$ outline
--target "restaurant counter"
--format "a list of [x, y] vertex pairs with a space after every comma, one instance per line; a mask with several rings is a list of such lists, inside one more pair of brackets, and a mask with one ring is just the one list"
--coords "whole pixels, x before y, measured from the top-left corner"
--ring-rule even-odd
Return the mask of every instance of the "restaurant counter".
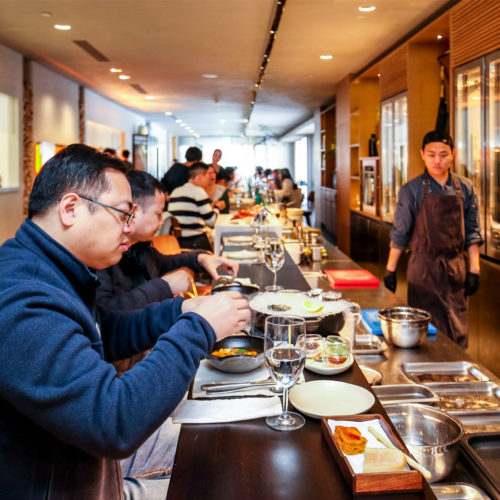
[[[181, 431], [167, 499], [224, 499], [253, 500], [257, 498], [297, 500], [309, 498], [322, 499], [352, 499], [352, 493], [321, 433], [319, 420], [306, 417], [304, 428], [291, 432], [279, 432], [268, 427], [263, 418], [239, 422], [219, 424], [183, 425]], [[365, 307], [379, 307], [383, 305], [396, 305], [398, 301], [395, 295], [381, 287], [373, 290], [352, 290], [344, 295]], [[307, 282], [299, 269], [287, 254], [284, 266], [278, 273], [278, 283], [287, 288], [306, 290], [311, 288]], [[262, 288], [272, 282], [272, 273], [262, 264], [241, 264], [239, 276], [248, 277]], [[358, 366], [355, 362], [349, 370], [335, 376], [336, 380], [371, 389]], [[344, 269], [354, 266], [350, 260], [334, 248], [330, 248], [329, 260], [320, 263], [320, 267]], [[436, 498], [429, 485], [424, 480], [424, 490], [416, 493], [391, 494], [390, 498], [395, 500]], [[443, 355], [443, 345], [453, 359], [459, 359], [459, 354], [447, 339], [437, 337], [439, 354]], [[393, 371], [398, 361], [389, 358], [379, 364], [384, 370]], [[383, 415], [390, 422], [382, 405], [377, 400], [369, 413]], [[306, 381], [321, 379], [322, 377], [305, 370]], [[389, 495], [364, 495], [366, 499], [382, 499]], [[418, 360], [427, 351], [416, 349]], [[328, 283], [317, 284], [328, 290]], [[319, 265], [313, 264], [310, 271]]]

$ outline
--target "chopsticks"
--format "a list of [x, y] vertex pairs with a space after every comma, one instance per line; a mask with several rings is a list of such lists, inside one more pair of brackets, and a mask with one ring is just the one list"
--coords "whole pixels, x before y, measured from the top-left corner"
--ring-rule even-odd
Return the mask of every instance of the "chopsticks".
[[[430, 471], [425, 468], [405, 453], [400, 450], [398, 450], [402, 452], [405, 457], [408, 464], [415, 469], [421, 473], [426, 479], [430, 479], [431, 475]], [[399, 449], [391, 443], [386, 437], [382, 435], [372, 427], [368, 425], [368, 429], [377, 439], [379, 441], [388, 448]]]
[[195, 282], [193, 278], [191, 278], [191, 282], [192, 292], [187, 292], [187, 295], [191, 298], [196, 297], [199, 295], [198, 292]]

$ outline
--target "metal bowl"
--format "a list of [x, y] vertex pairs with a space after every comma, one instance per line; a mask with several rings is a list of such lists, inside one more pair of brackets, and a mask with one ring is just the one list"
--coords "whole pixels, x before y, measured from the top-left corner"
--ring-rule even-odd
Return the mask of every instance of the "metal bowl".
[[398, 347], [407, 348], [415, 347], [423, 344], [426, 338], [428, 329], [428, 325], [431, 319], [431, 314], [424, 310], [405, 306], [396, 306], [398, 307], [386, 308], [379, 311], [378, 316], [381, 322], [382, 331], [386, 341]]
[[244, 348], [254, 350], [258, 352], [258, 356], [251, 356], [239, 355], [227, 356], [223, 358], [207, 354], [207, 362], [220, 371], [231, 373], [243, 373], [251, 371], [261, 366], [264, 361], [264, 339], [261, 337], [242, 335], [231, 335], [215, 343], [212, 352], [222, 348]]
[[216, 283], [212, 286], [211, 294], [228, 291], [236, 291], [241, 293], [244, 298], [250, 300], [252, 296], [260, 291], [259, 285], [242, 283], [236, 279], [231, 279], [229, 280], [223, 280]]
[[442, 411], [431, 407], [417, 404], [385, 405], [385, 410], [410, 452], [418, 462], [431, 472], [430, 482], [435, 482], [445, 478], [452, 470], [458, 457], [459, 451], [459, 443], [464, 433], [462, 426], [459, 421]]

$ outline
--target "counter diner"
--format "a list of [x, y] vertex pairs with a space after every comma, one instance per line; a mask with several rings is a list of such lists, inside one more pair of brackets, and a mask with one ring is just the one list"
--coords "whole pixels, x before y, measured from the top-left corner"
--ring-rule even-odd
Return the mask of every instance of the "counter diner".
[[[242, 500], [260, 498], [314, 499], [352, 498], [352, 489], [345, 480], [320, 430], [320, 421], [305, 416], [307, 422], [303, 428], [292, 432], [279, 432], [267, 427], [264, 418], [231, 423], [203, 425], [182, 425], [167, 499], [204, 498], [208, 499], [235, 498]], [[358, 356], [350, 369], [333, 377], [323, 377], [304, 369], [305, 381], [328, 379], [355, 384], [371, 390], [359, 367], [358, 363], [367, 365], [380, 371], [383, 376], [383, 384], [402, 383], [400, 368], [401, 363], [417, 361], [457, 361], [470, 359], [463, 350], [438, 331], [436, 336], [428, 336], [424, 344], [417, 348], [403, 349], [389, 345], [380, 355]], [[312, 288], [331, 289], [328, 281], [319, 271], [327, 269], [355, 269], [360, 267], [332, 245], [325, 244], [329, 256], [324, 260], [297, 267], [287, 253], [283, 268], [278, 273], [278, 283], [286, 288], [305, 290]], [[400, 305], [399, 299], [382, 285], [377, 289], [341, 289], [343, 297], [358, 303], [361, 307], [370, 309]], [[249, 278], [263, 288], [272, 282], [272, 274], [264, 264], [241, 264], [239, 276]], [[391, 494], [390, 499], [436, 498], [429, 484], [424, 480], [423, 492]], [[460, 459], [448, 480], [475, 482]], [[368, 413], [383, 415], [395, 430], [380, 402], [377, 400]], [[387, 497], [390, 495], [363, 495], [366, 499]]]

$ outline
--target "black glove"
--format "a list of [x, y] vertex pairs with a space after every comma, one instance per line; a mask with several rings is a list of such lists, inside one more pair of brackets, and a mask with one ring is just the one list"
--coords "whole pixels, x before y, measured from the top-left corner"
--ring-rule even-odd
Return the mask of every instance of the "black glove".
[[390, 271], [386, 269], [384, 280], [385, 287], [389, 290], [394, 293], [396, 291], [397, 283], [397, 279], [396, 272], [394, 271]]
[[479, 274], [475, 273], [467, 272], [466, 276], [465, 285], [465, 296], [469, 296], [472, 295], [478, 290], [479, 286]]

